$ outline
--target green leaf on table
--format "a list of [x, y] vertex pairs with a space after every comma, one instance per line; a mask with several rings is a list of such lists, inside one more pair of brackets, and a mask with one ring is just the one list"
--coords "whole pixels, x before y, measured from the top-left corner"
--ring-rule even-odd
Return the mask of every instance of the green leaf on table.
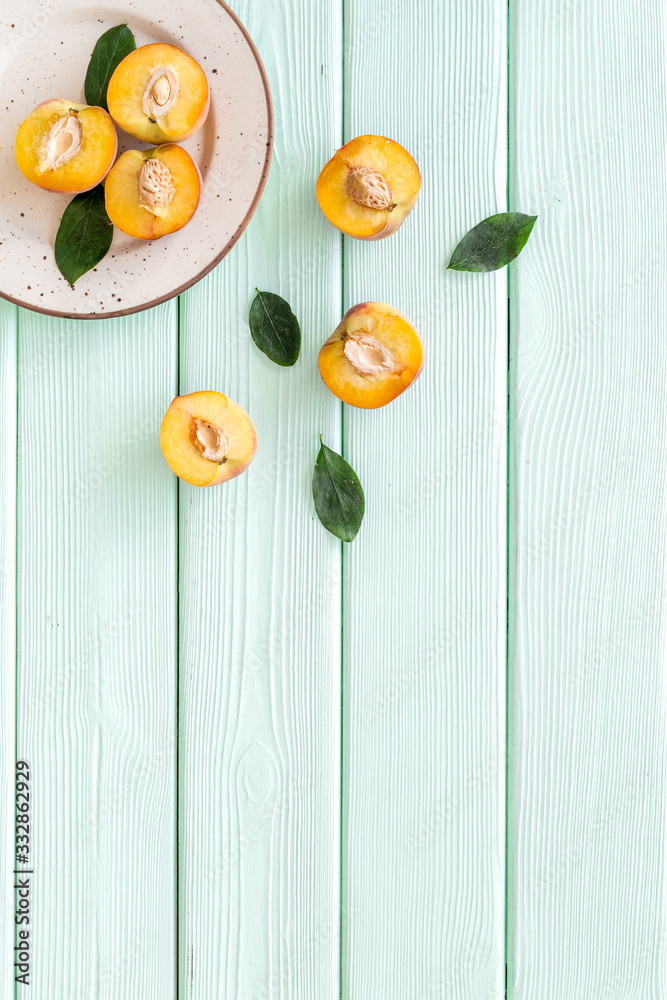
[[99, 106], [108, 111], [106, 95], [109, 82], [114, 71], [120, 62], [137, 47], [134, 36], [127, 25], [122, 24], [108, 30], [97, 41], [89, 64], [85, 81], [85, 97], [88, 105]]
[[321, 445], [313, 473], [312, 486], [313, 498], [318, 516], [325, 528], [345, 542], [350, 542], [356, 537], [363, 519], [365, 508], [365, 499], [363, 489], [356, 474], [349, 464], [339, 455], [324, 445], [320, 439]]
[[252, 338], [257, 346], [273, 362], [284, 367], [294, 365], [299, 357], [301, 342], [301, 334], [299, 324], [288, 303], [276, 294], [257, 290], [257, 294], [250, 308], [249, 322]]
[[99, 185], [92, 190], [75, 196], [64, 212], [55, 240], [55, 257], [58, 268], [69, 283], [73, 285], [77, 279], [101, 261], [110, 249], [113, 237], [113, 226], [106, 211], [103, 185]]
[[494, 215], [482, 221], [466, 234], [453, 252], [447, 268], [461, 271], [488, 272], [501, 268], [516, 258], [525, 245], [530, 235], [537, 217], [515, 212]]

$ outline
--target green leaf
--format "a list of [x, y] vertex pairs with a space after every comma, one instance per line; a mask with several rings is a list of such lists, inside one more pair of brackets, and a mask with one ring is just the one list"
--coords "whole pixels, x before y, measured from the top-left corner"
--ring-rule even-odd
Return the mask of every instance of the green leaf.
[[75, 196], [64, 212], [55, 240], [55, 257], [58, 268], [69, 283], [74, 285], [75, 281], [102, 260], [110, 248], [113, 237], [113, 226], [106, 211], [103, 185], [99, 185], [92, 190]]
[[345, 542], [350, 542], [356, 537], [363, 519], [365, 508], [365, 499], [363, 489], [356, 474], [349, 464], [339, 455], [325, 446], [320, 439], [321, 445], [313, 473], [312, 486], [313, 498], [318, 516], [325, 528]]
[[468, 232], [456, 247], [447, 268], [462, 271], [485, 272], [496, 270], [506, 265], [517, 257], [528, 240], [537, 217], [514, 212], [494, 215], [484, 220]]
[[256, 290], [257, 294], [250, 308], [249, 322], [252, 338], [257, 346], [272, 361], [281, 366], [293, 366], [299, 357], [301, 342], [301, 334], [299, 324], [288, 303], [281, 297], [273, 293]]
[[88, 68], [85, 83], [85, 96], [88, 105], [99, 106], [108, 111], [106, 96], [109, 82], [114, 71], [120, 62], [137, 47], [133, 34], [127, 26], [123, 24], [110, 29], [103, 34], [96, 43]]

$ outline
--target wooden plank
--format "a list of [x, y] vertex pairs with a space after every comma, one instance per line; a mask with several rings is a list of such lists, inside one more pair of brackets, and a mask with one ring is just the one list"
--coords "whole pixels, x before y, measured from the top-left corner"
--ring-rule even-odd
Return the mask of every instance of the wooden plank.
[[[181, 996], [201, 1000], [236, 997], [330, 1000], [339, 996], [340, 777], [340, 545], [316, 520], [309, 484], [322, 432], [333, 448], [341, 448], [340, 407], [320, 381], [315, 360], [325, 331], [335, 327], [341, 300], [340, 237], [320, 213], [313, 194], [317, 172], [339, 142], [341, 119], [341, 4], [313, 4], [308, 0], [262, 7], [248, 1], [233, 5], [257, 43], [268, 73], [277, 112], [276, 146], [267, 190], [247, 233], [217, 270], [183, 298], [181, 324], [181, 393], [214, 387], [228, 394], [250, 412], [258, 431], [259, 451], [249, 471], [232, 482], [202, 492], [182, 484], [180, 496], [180, 729], [179, 976]], [[300, 319], [303, 335], [302, 355], [294, 369], [278, 369], [253, 346], [246, 321], [256, 285], [285, 295]]]
[[421, 998], [449, 997], [465, 1000], [504, 996], [504, 852], [506, 465], [506, 276], [446, 273], [447, 258], [460, 237], [484, 216], [504, 209], [506, 177], [506, 5], [474, 0], [463, 4], [393, 3], [380, 13], [372, 0], [350, 0], [346, 13], [346, 138], [371, 131], [392, 137], [412, 152], [422, 170], [423, 186], [417, 207], [399, 232], [377, 245], [345, 241], [345, 308], [364, 300], [385, 300], [410, 316], [425, 340], [425, 367], [416, 385], [384, 410], [365, 412], [346, 408], [346, 454], [365, 486], [368, 513], [357, 540], [345, 550], [344, 653], [344, 910], [348, 915], [344, 943], [343, 994], [350, 997]]
[[0, 855], [4, 860], [0, 882], [2, 942], [0, 948], [0, 997], [4, 1000], [14, 1000], [14, 896], [12, 870], [14, 866], [15, 680], [15, 550], [16, 528], [16, 373], [17, 309], [2, 300], [0, 304], [0, 395], [2, 410], [0, 441], [0, 492], [3, 516], [0, 537], [0, 702], [2, 721], [0, 743]]
[[667, 153], [666, 95], [667, 15], [660, 0], [645, 0], [630, 6], [595, 0], [514, 0], [512, 10], [512, 207], [541, 215], [512, 279], [512, 453], [510, 741], [516, 749], [510, 760], [509, 893], [509, 996], [514, 1000], [587, 997], [595, 1000], [659, 998], [667, 992], [665, 844], [667, 840], [666, 679], [666, 604], [667, 342], [663, 324], [667, 303], [664, 166]]
[[18, 589], [17, 752], [32, 763], [33, 806], [32, 969], [30, 992], [42, 997], [167, 998], [175, 996], [176, 690], [176, 486], [159, 450], [159, 423], [176, 386], [177, 354], [176, 304], [172, 303], [133, 318], [92, 323], [66, 322], [22, 312], [20, 318]]

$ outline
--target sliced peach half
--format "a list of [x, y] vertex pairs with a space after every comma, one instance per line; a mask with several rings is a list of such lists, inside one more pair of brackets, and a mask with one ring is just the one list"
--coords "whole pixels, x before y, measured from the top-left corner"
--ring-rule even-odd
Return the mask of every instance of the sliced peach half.
[[327, 387], [342, 401], [359, 408], [376, 408], [385, 405], [402, 393], [415, 379], [421, 370], [423, 359], [423, 347], [419, 335], [405, 315], [391, 306], [376, 302], [357, 304], [349, 310], [338, 327], [322, 347], [319, 356], [319, 371]]
[[107, 212], [112, 222], [125, 233], [138, 239], [153, 240], [181, 229], [192, 217], [199, 202], [201, 183], [198, 168], [188, 153], [180, 146], [169, 144], [143, 151], [129, 150], [120, 156], [107, 176], [105, 184], [105, 199]]
[[152, 43], [132, 51], [117, 66], [108, 85], [107, 100], [110, 114], [119, 127], [137, 139], [150, 143], [181, 142], [193, 135], [204, 123], [209, 110], [210, 96], [206, 75], [198, 62], [181, 49], [167, 43]]
[[117, 144], [116, 130], [111, 119], [103, 108], [83, 105], [60, 98], [47, 101], [35, 108], [19, 127], [15, 143], [16, 162], [24, 176], [39, 187], [52, 191], [78, 193], [91, 189], [102, 181], [111, 167], [116, 156]]
[[161, 428], [161, 447], [168, 464], [177, 476], [190, 484], [201, 487], [217, 485], [242, 473], [252, 461], [257, 449], [257, 434], [251, 418], [240, 406], [218, 391], [200, 391], [187, 395], [176, 397], [165, 414]]
[[332, 224], [345, 234], [363, 240], [375, 240], [387, 237], [399, 227], [412, 209], [417, 199], [421, 185], [420, 172], [414, 159], [402, 146], [390, 139], [374, 135], [364, 135], [351, 140], [338, 150], [321, 171], [317, 182], [316, 193], [320, 208]]

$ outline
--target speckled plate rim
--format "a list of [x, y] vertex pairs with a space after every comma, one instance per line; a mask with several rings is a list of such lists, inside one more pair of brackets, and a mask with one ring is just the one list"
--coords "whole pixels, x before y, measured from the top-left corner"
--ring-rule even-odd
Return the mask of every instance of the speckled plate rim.
[[0, 298], [20, 307], [38, 313], [65, 319], [84, 320], [101, 320], [121, 317], [144, 311], [157, 306], [178, 296], [196, 284], [215, 268], [231, 251], [249, 224], [256, 210], [265, 188], [272, 158], [274, 139], [274, 118], [273, 103], [267, 75], [259, 52], [247, 29], [233, 10], [222, 0], [215, 0], [237, 25], [244, 37], [257, 63], [265, 93], [268, 119], [267, 123], [268, 131], [265, 159], [259, 183], [252, 202], [243, 220], [230, 240], [219, 254], [194, 277], [169, 293], [145, 303], [128, 308], [111, 312], [74, 313], [62, 310], [53, 310], [26, 303], [0, 290]]

